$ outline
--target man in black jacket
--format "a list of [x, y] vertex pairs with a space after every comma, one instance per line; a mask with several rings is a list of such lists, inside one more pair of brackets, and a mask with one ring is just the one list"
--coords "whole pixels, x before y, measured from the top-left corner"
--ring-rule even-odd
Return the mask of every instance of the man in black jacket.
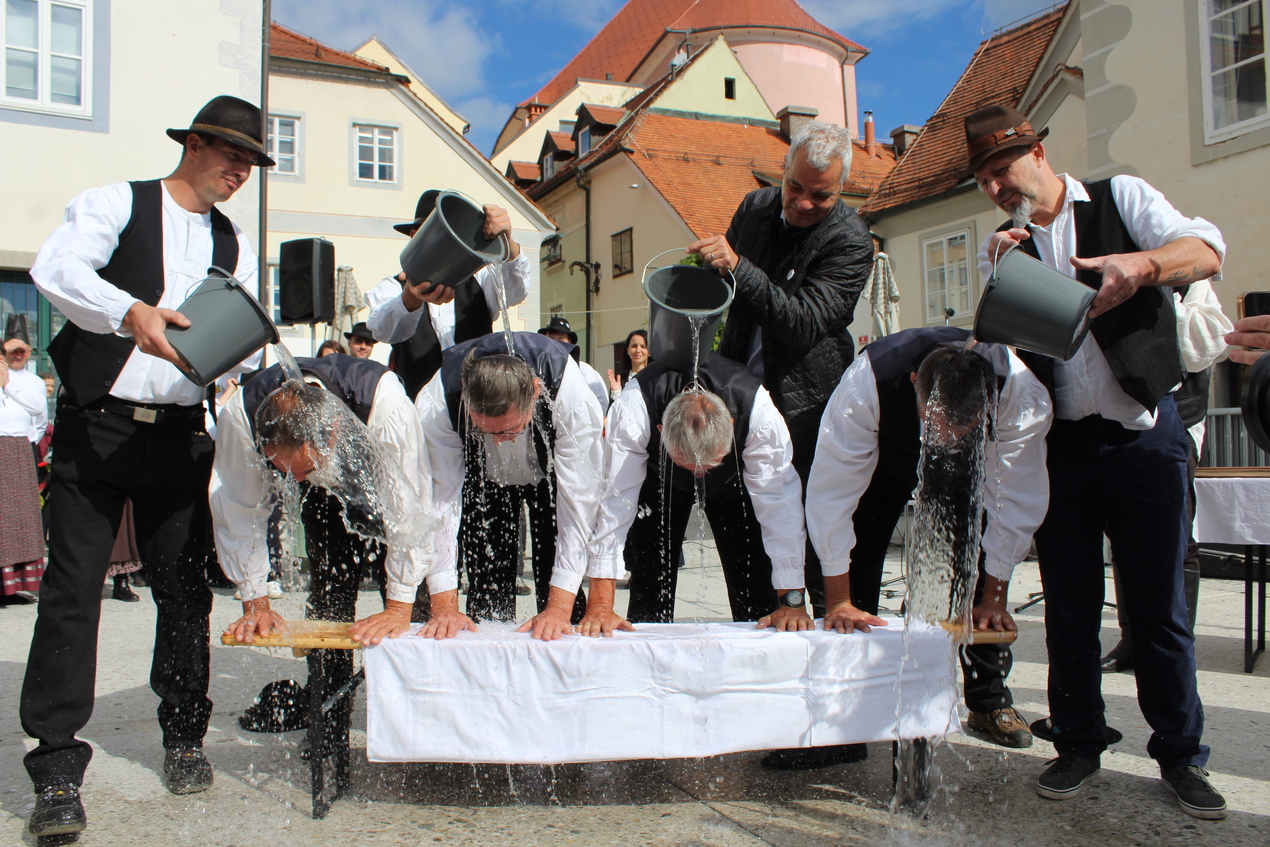
[[[805, 488], [812, 461], [821, 415], [829, 398], [855, 354], [848, 326], [872, 262], [873, 250], [868, 230], [856, 213], [838, 200], [849, 171], [852, 151], [849, 134], [839, 126], [813, 121], [793, 137], [786, 159], [783, 185], [753, 191], [742, 201], [725, 236], [709, 236], [687, 247], [717, 271], [730, 271], [737, 282], [719, 354], [748, 366], [762, 381], [789, 427], [793, 448], [793, 463]], [[824, 594], [818, 559], [809, 545], [806, 562], [807, 586], [817, 615], [823, 615]]]

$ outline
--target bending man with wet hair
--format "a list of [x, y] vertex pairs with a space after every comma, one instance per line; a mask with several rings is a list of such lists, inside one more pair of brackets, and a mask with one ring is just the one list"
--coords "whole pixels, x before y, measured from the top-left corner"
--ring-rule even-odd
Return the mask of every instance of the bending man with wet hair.
[[734, 619], [792, 631], [812, 629], [812, 620], [806, 611], [803, 573], [805, 542], [800, 481], [792, 463], [793, 451], [787, 426], [758, 377], [743, 366], [711, 353], [695, 375], [654, 363], [633, 376], [610, 410], [605, 443], [606, 484], [590, 552], [592, 597], [580, 630], [587, 635], [607, 635], [630, 626], [612, 611], [612, 589], [624, 568], [623, 549], [629, 536], [632, 549], [629, 621], [672, 623], [680, 553], [695, 501], [700, 500], [717, 544]]
[[[936, 428], [941, 441], [982, 424], [987, 383], [995, 380], [999, 403], [984, 454], [984, 501], [986, 510], [972, 620], [978, 629], [1012, 630], [1016, 627], [1006, 609], [1008, 583], [1015, 565], [1024, 559], [1048, 505], [1045, 439], [1053, 415], [1047, 392], [1020, 360], [1004, 346], [982, 343], [966, 351], [967, 330], [951, 327], [904, 330], [868, 345], [844, 375], [825, 410], [807, 492], [807, 527], [825, 574], [827, 604], [826, 629], [867, 632], [886, 623], [877, 617], [884, 561], [894, 530], [917, 486], [923, 427]], [[1005, 682], [1013, 661], [1008, 646], [981, 644], [963, 649], [962, 658], [969, 727], [1005, 747], [1026, 747], [1032, 744], [1031, 732], [1012, 706], [1012, 696]], [[851, 749], [814, 748], [788, 757], [787, 767], [815, 767], [854, 759]], [[937, 375], [942, 384], [937, 408], [926, 406]], [[862, 758], [863, 749], [855, 748], [854, 760]]]
[[[210, 491], [216, 543], [224, 571], [239, 587], [244, 615], [226, 630], [246, 644], [283, 626], [283, 618], [270, 607], [266, 582], [270, 567], [266, 531], [277, 498], [288, 501], [288, 485], [298, 498], [311, 574], [307, 619], [353, 622], [360, 580], [366, 572], [386, 571], [384, 610], [353, 625], [353, 638], [370, 645], [407, 630], [417, 590], [431, 561], [431, 477], [418, 419], [399, 379], [380, 363], [333, 353], [322, 358], [297, 360], [305, 381], [288, 379], [279, 365], [268, 368], [244, 384], [221, 413]], [[307, 726], [307, 693], [294, 684], [272, 683], [239, 721], [248, 730], [277, 732]], [[323, 658], [331, 687], [337, 687], [352, 674], [352, 652], [331, 649]], [[422, 633], [432, 637], [452, 634], [454, 622], [436, 615]], [[457, 605], [456, 596], [433, 597], [434, 606]]]
[[[428, 582], [434, 593], [458, 589], [457, 565], [460, 555], [469, 577], [467, 613], [475, 620], [512, 621], [516, 616], [515, 585], [521, 551], [517, 544], [516, 520], [523, 501], [545, 479], [550, 487], [553, 506], [546, 514], [554, 526], [535, 526], [533, 567], [537, 577], [550, 573], [548, 592], [537, 595], [538, 614], [521, 629], [547, 641], [569, 632], [581, 618], [585, 600], [579, 595], [600, 492], [602, 411], [566, 345], [535, 332], [510, 333], [514, 354], [508, 353], [508, 335], [496, 333], [446, 349], [440, 371], [415, 398], [433, 474], [433, 497], [443, 523], [436, 536], [436, 561]], [[483, 520], [460, 520], [467, 512], [482, 512]]]

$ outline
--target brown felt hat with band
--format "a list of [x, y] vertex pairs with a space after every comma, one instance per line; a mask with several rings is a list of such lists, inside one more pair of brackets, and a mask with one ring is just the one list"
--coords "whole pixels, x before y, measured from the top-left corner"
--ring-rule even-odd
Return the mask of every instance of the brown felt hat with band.
[[1045, 128], [1038, 133], [1022, 113], [1008, 106], [996, 105], [982, 108], [967, 116], [964, 121], [967, 147], [968, 164], [961, 174], [963, 178], [971, 176], [989, 157], [1002, 150], [1025, 145], [1029, 146], [1047, 137], [1049, 129]]
[[215, 136], [256, 153], [256, 166], [269, 167], [276, 165], [275, 161], [266, 154], [262, 138], [262, 115], [259, 107], [233, 96], [223, 95], [214, 98], [201, 109], [188, 129], [167, 129], [165, 134], [182, 145], [191, 132]]

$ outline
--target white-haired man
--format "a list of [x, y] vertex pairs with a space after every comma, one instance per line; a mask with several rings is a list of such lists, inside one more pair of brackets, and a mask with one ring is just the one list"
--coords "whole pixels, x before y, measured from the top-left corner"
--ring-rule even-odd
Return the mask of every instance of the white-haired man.
[[[793, 447], [793, 464], [805, 488], [814, 453], [821, 415], [829, 398], [855, 354], [848, 326], [872, 264], [873, 248], [867, 225], [838, 199], [851, 166], [851, 138], [842, 127], [814, 121], [795, 134], [787, 155], [782, 185], [750, 192], [738, 208], [725, 235], [713, 235], [693, 242], [686, 250], [700, 255], [710, 268], [732, 272], [736, 291], [718, 353], [750, 368], [762, 381], [788, 426]], [[806, 555], [807, 586], [817, 614], [823, 614], [823, 582], [815, 552], [809, 548]]]

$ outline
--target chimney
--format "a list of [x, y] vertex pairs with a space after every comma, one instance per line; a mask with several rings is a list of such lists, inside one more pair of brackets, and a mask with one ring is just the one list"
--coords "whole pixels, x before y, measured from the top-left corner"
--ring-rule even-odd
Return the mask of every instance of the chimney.
[[818, 110], [812, 107], [790, 105], [783, 108], [776, 114], [780, 123], [781, 133], [788, 142], [804, 127], [818, 116]]
[[893, 141], [895, 153], [897, 159], [904, 154], [907, 149], [913, 144], [922, 127], [906, 124], [891, 130], [890, 135]]
[[870, 158], [876, 157], [876, 148], [875, 131], [872, 110], [866, 110], [864, 113], [865, 118], [864, 123], [864, 142], [866, 153]]

